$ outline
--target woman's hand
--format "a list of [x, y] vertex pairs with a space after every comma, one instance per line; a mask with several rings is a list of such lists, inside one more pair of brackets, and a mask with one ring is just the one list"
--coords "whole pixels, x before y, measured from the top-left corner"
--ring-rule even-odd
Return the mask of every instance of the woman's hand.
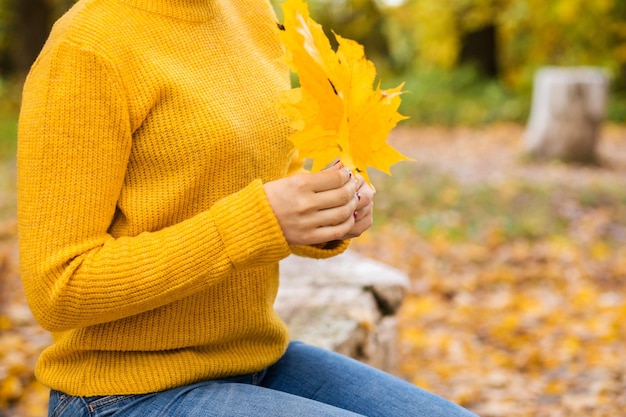
[[264, 184], [266, 194], [288, 243], [294, 245], [310, 245], [356, 237], [365, 231], [372, 224], [372, 202], [373, 192], [364, 182], [360, 176], [353, 177], [351, 171], [338, 163], [327, 170], [312, 174], [299, 174]]
[[357, 192], [357, 197], [358, 201], [357, 205], [357, 209], [354, 214], [355, 218], [355, 223], [353, 227], [342, 239], [348, 239], [360, 236], [363, 233], [373, 224], [373, 199], [376, 191], [373, 186], [370, 186], [361, 175], [356, 174]]

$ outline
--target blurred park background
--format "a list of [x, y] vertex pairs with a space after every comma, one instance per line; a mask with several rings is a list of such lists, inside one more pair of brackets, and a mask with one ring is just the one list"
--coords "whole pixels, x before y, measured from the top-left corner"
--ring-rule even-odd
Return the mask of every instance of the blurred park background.
[[[371, 175], [378, 190], [375, 227], [352, 244], [355, 250], [406, 271], [412, 281], [400, 315], [398, 351], [401, 377], [460, 403], [485, 417], [626, 416], [626, 365], [621, 358], [626, 349], [626, 131], [626, 1], [617, 0], [309, 0], [311, 15], [325, 27], [363, 44], [367, 55], [376, 65], [384, 89], [406, 82], [401, 112], [410, 117], [393, 132], [389, 141], [416, 161], [394, 166], [393, 176]], [[56, 18], [72, 5], [73, 0], [0, 0], [0, 416], [44, 416], [47, 391], [35, 381], [31, 372], [37, 355], [48, 341], [46, 334], [32, 321], [20, 290], [16, 245], [15, 194], [16, 127], [22, 82]], [[539, 69], [546, 67], [598, 67], [608, 76], [608, 95], [593, 164], [580, 165], [556, 160], [538, 161], [527, 158], [521, 145], [530, 114], [534, 77]]]

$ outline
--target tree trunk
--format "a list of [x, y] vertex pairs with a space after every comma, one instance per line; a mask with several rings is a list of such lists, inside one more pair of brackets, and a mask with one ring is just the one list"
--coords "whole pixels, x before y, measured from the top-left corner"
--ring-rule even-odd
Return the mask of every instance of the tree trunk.
[[479, 29], [464, 34], [461, 40], [462, 45], [461, 47], [459, 59], [462, 64], [466, 63], [475, 66], [482, 74], [492, 78], [497, 78], [499, 72], [497, 51], [498, 53], [497, 42], [497, 36], [495, 24], [489, 24]]
[[43, 0], [11, 0], [11, 6], [13, 11], [14, 21], [13, 31], [15, 42], [12, 52], [12, 59], [14, 68], [17, 75], [22, 77], [26, 75], [39, 53], [49, 33], [50, 24], [53, 18], [53, 8], [50, 1]]
[[531, 113], [524, 139], [525, 150], [532, 156], [541, 159], [554, 159], [570, 162], [590, 163], [595, 161], [595, 151], [601, 127], [604, 117], [608, 91], [607, 78], [602, 68], [578, 67], [576, 68], [545, 68], [538, 72], [535, 78]]

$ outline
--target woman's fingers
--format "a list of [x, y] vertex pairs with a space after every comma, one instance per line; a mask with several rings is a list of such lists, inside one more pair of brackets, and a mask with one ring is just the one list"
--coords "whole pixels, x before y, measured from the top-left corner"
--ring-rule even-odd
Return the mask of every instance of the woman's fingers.
[[298, 245], [311, 244], [316, 244], [345, 239], [345, 236], [351, 231], [354, 226], [354, 221], [353, 216], [349, 216], [343, 222], [338, 224], [307, 228], [305, 233], [297, 236], [289, 243]]
[[347, 168], [335, 169], [313, 174], [301, 174], [266, 183], [263, 187], [285, 237], [290, 244], [313, 244], [322, 243], [342, 237], [349, 232], [355, 221], [354, 213], [357, 209], [358, 201], [356, 194], [357, 182], [352, 180], [352, 174]]
[[316, 192], [320, 192], [337, 189], [347, 184], [352, 178], [352, 173], [350, 169], [345, 167], [338, 169], [334, 169], [337, 165], [328, 170], [319, 172], [314, 174], [309, 174], [310, 180], [311, 191]]
[[348, 182], [340, 187], [335, 189], [318, 192], [313, 196], [314, 201], [313, 206], [316, 210], [322, 210], [349, 205], [354, 205], [353, 210], [356, 210], [359, 202], [355, 186], [352, 182]]
[[312, 174], [301, 174], [264, 184], [268, 198], [287, 241], [291, 244], [312, 244], [323, 243], [334, 240], [346, 239], [359, 236], [371, 226], [373, 221], [373, 198], [376, 191], [358, 174], [354, 174], [339, 162], [324, 171]]
[[357, 186], [357, 200], [358, 198], [357, 208], [355, 212], [355, 222], [352, 228], [343, 238], [346, 239], [357, 237], [367, 230], [373, 223], [373, 209], [374, 205], [373, 200], [375, 193], [375, 189], [366, 182], [364, 180], [361, 176], [357, 174], [356, 177], [358, 185]]

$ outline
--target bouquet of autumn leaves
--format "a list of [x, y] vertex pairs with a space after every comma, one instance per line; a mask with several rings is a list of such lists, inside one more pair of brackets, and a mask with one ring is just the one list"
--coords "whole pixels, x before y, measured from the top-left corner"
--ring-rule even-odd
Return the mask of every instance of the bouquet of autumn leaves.
[[376, 74], [376, 70], [373, 63], [366, 59], [363, 46], [356, 42], [333, 33], [338, 43], [337, 51], [333, 50], [321, 26], [310, 17], [307, 5], [303, 0], [286, 0], [282, 5], [284, 20], [279, 36], [286, 49], [285, 57], [291, 71], [298, 75], [300, 86], [284, 92], [279, 99], [280, 107], [289, 118], [294, 132], [289, 138], [302, 156], [313, 160], [312, 172], [319, 171], [338, 158], [344, 165], [357, 171], [370, 183], [366, 168], [373, 167], [390, 175], [390, 167], [397, 162], [409, 159], [396, 150], [387, 143], [388, 135], [398, 122], [406, 118], [397, 111], [400, 104], [403, 84], [391, 89], [381, 90], [380, 84], [373, 90]]

